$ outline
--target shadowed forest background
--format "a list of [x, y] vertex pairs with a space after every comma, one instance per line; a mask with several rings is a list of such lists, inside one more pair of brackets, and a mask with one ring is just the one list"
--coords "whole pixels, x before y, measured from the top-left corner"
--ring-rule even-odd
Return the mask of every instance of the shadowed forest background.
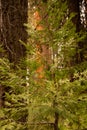
[[0, 0], [0, 130], [87, 130], [87, 1], [85, 0], [15, 0]]

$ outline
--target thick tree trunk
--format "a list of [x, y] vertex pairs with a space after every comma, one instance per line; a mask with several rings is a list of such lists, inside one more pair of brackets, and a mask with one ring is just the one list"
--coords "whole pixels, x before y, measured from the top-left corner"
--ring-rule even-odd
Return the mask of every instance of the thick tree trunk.
[[[1, 0], [0, 1], [0, 43], [1, 45], [2, 37], [2, 23], [3, 25], [2, 20], [2, 7]], [[0, 54], [0, 56], [1, 56], [1, 55]]]
[[[2, 36], [2, 9], [1, 0], [0, 1], [0, 44], [1, 46]], [[3, 88], [1, 84], [0, 86], [0, 109], [3, 105], [3, 97], [2, 99], [3, 95]], [[2, 53], [0, 51], [0, 59], [2, 57]]]
[[79, 4], [79, 0], [74, 0], [74, 2], [71, 0], [67, 0], [68, 2], [69, 13], [75, 13], [75, 15], [72, 20], [72, 21], [76, 27], [76, 28], [77, 33], [80, 29], [81, 24], [80, 17], [80, 11]]
[[[80, 4], [81, 0], [75, 0], [74, 2], [71, 0], [67, 0], [69, 11], [69, 13], [74, 13], [75, 15], [72, 19], [72, 21], [76, 29], [76, 32], [79, 33], [80, 32], [82, 28], [80, 14], [81, 10], [80, 9]], [[79, 42], [77, 48], [76, 47], [76, 52], [75, 56], [71, 57], [70, 64], [72, 66], [73, 66], [82, 62], [83, 62], [83, 58], [84, 59], [82, 50], [83, 48], [83, 42]], [[73, 78], [73, 72], [70, 72], [70, 82], [72, 82], [76, 79]], [[80, 50], [82, 51], [79, 51]]]
[[[1, 46], [2, 44], [5, 49], [6, 50], [5, 53], [7, 56], [10, 62], [13, 62], [15, 66], [16, 66], [16, 65], [20, 60], [22, 58], [25, 56], [25, 47], [19, 43], [19, 40], [21, 40], [26, 43], [27, 39], [27, 33], [25, 29], [27, 28], [24, 27], [24, 23], [27, 23], [27, 19], [28, 13], [27, 15], [28, 9], [28, 0], [0, 0], [0, 44]], [[1, 84], [0, 86], [0, 107], [2, 107], [4, 103], [3, 98], [3, 94], [5, 90], [3, 90], [3, 86]], [[4, 54], [0, 52], [0, 57], [4, 57]]]
[[20, 59], [21, 58], [25, 55], [25, 50], [24, 46], [19, 43], [19, 40], [23, 40], [21, 41], [26, 42], [27, 36], [27, 34], [25, 30], [24, 23], [27, 23], [27, 19], [28, 5], [28, 0], [8, 0], [8, 1], [6, 0], [2, 0], [2, 10], [3, 16], [2, 14], [3, 22], [3, 30], [4, 46], [7, 51], [9, 60], [11, 61], [9, 62], [13, 62], [18, 63], [18, 62]]
[[[0, 35], [1, 35], [2, 25], [2, 9], [1, 0], [0, 1]], [[1, 42], [1, 39], [0, 40]], [[1, 38], [1, 36], [0, 37]]]
[[[75, 13], [75, 15], [72, 19], [72, 21], [74, 25], [76, 28], [76, 32], [79, 33], [80, 32], [82, 28], [80, 14], [81, 10], [80, 9], [80, 4], [81, 0], [75, 0], [74, 2], [71, 0], [66, 0], [68, 1], [69, 13]], [[74, 61], [72, 59], [71, 61], [71, 65], [76, 64], [77, 64], [83, 61], [83, 55], [82, 51], [79, 52], [79, 48], [80, 50], [83, 48], [83, 44], [84, 43], [80, 42], [78, 44], [76, 55], [77, 56], [73, 57]]]

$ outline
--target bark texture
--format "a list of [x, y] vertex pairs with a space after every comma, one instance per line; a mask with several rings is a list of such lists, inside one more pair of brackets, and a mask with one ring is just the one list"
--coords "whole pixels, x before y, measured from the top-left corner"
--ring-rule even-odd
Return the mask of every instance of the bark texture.
[[25, 54], [25, 50], [24, 46], [19, 43], [19, 40], [21, 40], [25, 42], [26, 42], [27, 36], [27, 34], [25, 30], [24, 23], [27, 23], [27, 19], [28, 5], [28, 1], [26, 0], [16, 0], [18, 1], [12, 0], [3, 0], [1, 1], [2, 7], [2, 14], [3, 30], [2, 37], [4, 46], [7, 51], [9, 60], [11, 61], [9, 62], [13, 62], [17, 63], [21, 57], [23, 57]]
[[[5, 53], [0, 52], [0, 58], [5, 56], [5, 54], [8, 58], [10, 62], [14, 63], [14, 66], [19, 63], [20, 59], [24, 57], [25, 55], [25, 47], [21, 44], [20, 44], [19, 40], [21, 40], [26, 43], [27, 39], [27, 33], [25, 29], [27, 28], [24, 27], [24, 23], [28, 23], [27, 22], [28, 13], [27, 15], [28, 9], [28, 0], [0, 0], [0, 46], [2, 45], [4, 48], [5, 49]], [[6, 91], [2, 88], [4, 88], [1, 84], [0, 87], [0, 107], [3, 107], [4, 101], [4, 97], [3, 99], [4, 91]]]

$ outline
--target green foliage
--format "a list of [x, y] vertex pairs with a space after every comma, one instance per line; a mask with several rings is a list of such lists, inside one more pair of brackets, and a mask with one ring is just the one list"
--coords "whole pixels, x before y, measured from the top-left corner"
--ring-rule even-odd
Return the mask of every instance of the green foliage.
[[[76, 60], [75, 58], [77, 45], [77, 41], [84, 39], [83, 35], [79, 38], [76, 32], [73, 24], [70, 20], [74, 17], [73, 13], [68, 19], [67, 17], [67, 4], [60, 1], [55, 0], [51, 1], [49, 0], [47, 3], [47, 8], [46, 10], [48, 15], [47, 18], [48, 22], [45, 26], [45, 20], [42, 21], [44, 28], [42, 31], [34, 30], [31, 24], [28, 25], [29, 43], [27, 45], [21, 41], [20, 41], [26, 48], [27, 57], [14, 69], [14, 65], [10, 63], [6, 58], [0, 58], [0, 82], [1, 86], [3, 86], [5, 94], [4, 95], [4, 107], [0, 111], [0, 130], [54, 130], [55, 118], [55, 113], [59, 115], [58, 126], [60, 130], [83, 130], [87, 128], [87, 71], [87, 61], [77, 65], [75, 62]], [[49, 69], [44, 69], [44, 76], [42, 79], [38, 79], [36, 71], [41, 65], [43, 62], [44, 64], [43, 57], [41, 63], [37, 61], [37, 53], [36, 55], [37, 50], [36, 45], [39, 41], [41, 46], [44, 44], [49, 46], [52, 51], [52, 55], [51, 64], [49, 65]], [[73, 82], [70, 81], [70, 77], [73, 72]], [[71, 63], [72, 60], [73, 66]]]

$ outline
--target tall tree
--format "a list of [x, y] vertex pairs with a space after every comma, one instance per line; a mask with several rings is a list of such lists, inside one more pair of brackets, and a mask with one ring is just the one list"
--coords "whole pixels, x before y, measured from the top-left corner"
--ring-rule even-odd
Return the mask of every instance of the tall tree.
[[1, 43], [1, 39], [2, 29], [2, 9], [1, 0], [0, 1], [0, 41]]
[[24, 56], [25, 54], [25, 50], [24, 46], [19, 43], [19, 40], [21, 40], [25, 42], [26, 42], [27, 36], [26, 29], [25, 31], [24, 23], [27, 23], [27, 19], [28, 7], [28, 0], [25, 1], [25, 0], [22, 1], [18, 0], [17, 1], [13, 0], [14, 1], [10, 0], [6, 1], [7, 0], [1, 0], [2, 14], [3, 31], [2, 33], [3, 38], [3, 42], [4, 46], [7, 51], [9, 60], [12, 62], [18, 62], [20, 58]]
[[[80, 13], [80, 9], [79, 4], [80, 6], [80, 1], [79, 0], [75, 0], [74, 2], [71, 0], [67, 0], [69, 10], [69, 14], [73, 13], [75, 15], [72, 19], [72, 21], [74, 25], [76, 28], [76, 32], [79, 33], [80, 31], [81, 26]], [[82, 60], [81, 57], [80, 53], [78, 53], [78, 49], [77, 50], [75, 62], [77, 62], [77, 63], [81, 61]], [[80, 48], [80, 43], [79, 46], [77, 48]], [[72, 60], [72, 62], [73, 62], [73, 61]]]
[[71, 0], [67, 0], [69, 11], [69, 13], [74, 13], [75, 15], [72, 20], [74, 24], [76, 27], [76, 31], [79, 31], [80, 27], [80, 23], [81, 25], [80, 20], [80, 12], [79, 3], [80, 1], [79, 0], [75, 0], [74, 2]]
[[[28, 0], [21, 0], [23, 1], [19, 0], [15, 1], [16, 0], [7, 0], [9, 1], [4, 0], [0, 0], [0, 45], [4, 47], [5, 51], [6, 57], [8, 57], [9, 61], [14, 63], [15, 65], [13, 66], [17, 66], [16, 65], [20, 60], [22, 58], [25, 56], [25, 48], [24, 46], [20, 44], [19, 40], [21, 40], [26, 43], [27, 39], [27, 34], [25, 26], [24, 28], [24, 23], [27, 23], [28, 11]], [[0, 86], [0, 103], [1, 101], [0, 105], [2, 106], [3, 102], [2, 98], [3, 94], [3, 88], [4, 87]], [[5, 57], [5, 56], [1, 51], [0, 53], [0, 57]]]

